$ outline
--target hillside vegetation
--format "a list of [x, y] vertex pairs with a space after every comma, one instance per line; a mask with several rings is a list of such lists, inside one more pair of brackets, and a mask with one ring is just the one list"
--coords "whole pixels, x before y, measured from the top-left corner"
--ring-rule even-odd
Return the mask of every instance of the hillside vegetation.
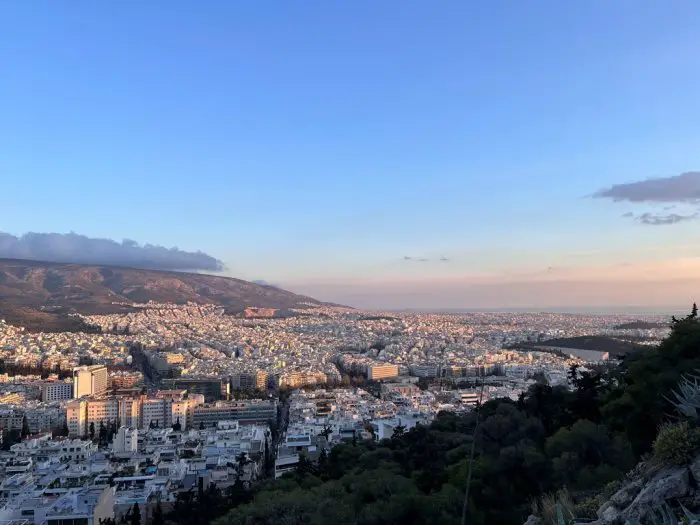
[[[593, 518], [602, 493], [606, 494], [641, 458], [651, 453], [659, 428], [675, 409], [668, 400], [684, 374], [700, 368], [700, 325], [695, 307], [689, 316], [673, 322], [671, 335], [658, 346], [630, 356], [618, 367], [582, 372], [575, 367], [570, 370], [572, 389], [536, 384], [516, 402], [502, 399], [486, 402], [480, 409], [463, 416], [442, 412], [430, 426], [421, 426], [380, 443], [358, 442], [338, 446], [316, 464], [303, 460], [295, 473], [281, 480], [264, 482], [245, 498], [227, 502], [228, 511], [214, 522], [218, 525], [351, 525], [461, 524], [472, 444], [475, 448], [465, 523], [472, 525], [521, 525], [532, 511], [533, 503], [565, 489], [577, 516]], [[696, 445], [674, 449], [677, 436], [687, 436], [686, 428], [674, 428], [657, 443], [670, 458], [691, 456]], [[170, 519], [179, 523], [203, 523], [226, 510], [222, 506], [219, 513]], [[685, 423], [694, 427], [696, 420]]]

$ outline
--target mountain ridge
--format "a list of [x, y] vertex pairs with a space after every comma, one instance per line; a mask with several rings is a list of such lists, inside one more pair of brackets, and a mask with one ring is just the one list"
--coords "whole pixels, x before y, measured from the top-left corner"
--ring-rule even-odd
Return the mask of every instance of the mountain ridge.
[[0, 259], [0, 300], [13, 307], [32, 308], [45, 312], [74, 313], [86, 314], [115, 313], [132, 310], [134, 304], [142, 304], [150, 301], [179, 304], [190, 302], [204, 305], [211, 304], [225, 307], [230, 312], [242, 312], [246, 307], [276, 309], [307, 308], [331, 305], [315, 299], [275, 287], [262, 285], [231, 277], [194, 273], [145, 269], [94, 264], [79, 264], [17, 259]]

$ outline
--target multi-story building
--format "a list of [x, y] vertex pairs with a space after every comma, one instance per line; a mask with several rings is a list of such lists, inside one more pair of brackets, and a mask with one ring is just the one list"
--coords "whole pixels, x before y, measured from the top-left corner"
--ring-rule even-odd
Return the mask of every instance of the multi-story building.
[[52, 382], [44, 382], [41, 386], [41, 398], [43, 402], [48, 402], [73, 399], [74, 383], [58, 381], [54, 381]]
[[426, 365], [414, 364], [409, 367], [410, 374], [417, 377], [430, 378], [437, 377], [439, 372], [437, 365]]
[[184, 357], [182, 354], [174, 352], [159, 352], [151, 354], [150, 359], [151, 366], [160, 374], [165, 375], [169, 373], [175, 366], [184, 363]]
[[218, 421], [228, 420], [237, 421], [244, 423], [264, 423], [276, 419], [277, 413], [277, 401], [250, 400], [252, 401], [224, 402], [218, 402], [214, 404], [205, 404], [195, 407], [191, 411], [191, 416], [188, 422], [192, 428], [205, 427], [211, 427], [216, 425]]
[[15, 430], [21, 430], [23, 426], [23, 421], [25, 414], [20, 411], [12, 409], [7, 409], [3, 410], [0, 410], [0, 428], [4, 431], [9, 432]]
[[374, 380], [386, 378], [397, 377], [399, 374], [398, 366], [390, 364], [376, 364], [372, 365], [367, 365], [367, 379]]
[[140, 399], [124, 397], [120, 398], [112, 397], [104, 399], [77, 399], [69, 402], [66, 407], [66, 417], [69, 435], [75, 437], [81, 437], [87, 435], [92, 423], [97, 430], [100, 423], [104, 424], [113, 423], [124, 423], [130, 426], [138, 426], [140, 419]]
[[284, 387], [297, 388], [310, 385], [324, 384], [327, 380], [327, 375], [322, 372], [311, 372], [298, 371], [282, 374], [279, 379], [279, 386]]
[[178, 421], [184, 429], [189, 422], [191, 412], [193, 408], [204, 404], [204, 396], [200, 394], [192, 394], [185, 397], [186, 391], [158, 391], [155, 398], [147, 398], [143, 396], [116, 396], [100, 399], [91, 398], [73, 400], [66, 405], [66, 418], [70, 435], [80, 437], [88, 434], [91, 422], [97, 428], [102, 424], [113, 423], [133, 428], [148, 428], [152, 426], [157, 426], [161, 428], [169, 427]]
[[122, 371], [110, 374], [110, 383], [113, 390], [134, 388], [143, 384], [143, 374], [140, 372], [127, 372]]
[[202, 394], [207, 402], [215, 401], [224, 398], [228, 398], [230, 394], [230, 382], [227, 380], [216, 379], [186, 378], [177, 378], [179, 379], [167, 380], [166, 383], [173, 389], [183, 389], [192, 394]]
[[64, 427], [66, 420], [66, 416], [65, 411], [58, 407], [37, 407], [35, 408], [26, 408], [25, 413], [27, 420], [29, 429], [32, 434], [36, 434], [41, 432]]
[[109, 380], [107, 368], [103, 365], [94, 365], [90, 366], [84, 366], [78, 367], [73, 370], [74, 386], [74, 397], [79, 398], [85, 396], [99, 396], [107, 393], [109, 386]]
[[239, 373], [231, 375], [231, 386], [233, 390], [251, 390], [256, 388], [256, 374], [251, 372], [252, 373]]

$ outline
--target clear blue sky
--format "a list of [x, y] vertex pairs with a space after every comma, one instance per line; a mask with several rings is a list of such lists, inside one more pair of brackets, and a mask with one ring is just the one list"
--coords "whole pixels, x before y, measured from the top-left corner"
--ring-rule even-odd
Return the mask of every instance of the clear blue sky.
[[[689, 221], [669, 226], [648, 226], [620, 215], [648, 211], [646, 207], [588, 197], [611, 185], [700, 170], [700, 4], [695, 0], [480, 1], [306, 2], [173, 1], [57, 2], [28, 0], [0, 4], [0, 230], [12, 233], [75, 231], [92, 237], [121, 238], [206, 252], [226, 262], [231, 275], [273, 282], [332, 299], [372, 306], [489, 306], [509, 303], [508, 293], [497, 292], [477, 301], [424, 291], [430, 280], [502, 279], [561, 267], [582, 269], [635, 262], [698, 257], [696, 223]], [[685, 297], [653, 298], [668, 305]], [[566, 304], [567, 296], [551, 298], [550, 303]], [[431, 259], [425, 262], [403, 260], [404, 256]], [[376, 283], [385, 280], [394, 283], [386, 290]]]

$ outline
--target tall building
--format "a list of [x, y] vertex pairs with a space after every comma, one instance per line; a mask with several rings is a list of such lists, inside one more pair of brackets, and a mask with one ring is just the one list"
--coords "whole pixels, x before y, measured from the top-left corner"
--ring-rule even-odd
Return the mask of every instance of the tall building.
[[73, 395], [74, 385], [69, 382], [64, 382], [56, 381], [54, 382], [46, 382], [41, 385], [41, 397], [42, 401], [47, 402], [72, 399]]
[[79, 398], [85, 396], [99, 396], [107, 393], [109, 386], [109, 380], [107, 368], [103, 365], [94, 365], [90, 366], [84, 366], [78, 367], [73, 370], [73, 375], [74, 397]]

